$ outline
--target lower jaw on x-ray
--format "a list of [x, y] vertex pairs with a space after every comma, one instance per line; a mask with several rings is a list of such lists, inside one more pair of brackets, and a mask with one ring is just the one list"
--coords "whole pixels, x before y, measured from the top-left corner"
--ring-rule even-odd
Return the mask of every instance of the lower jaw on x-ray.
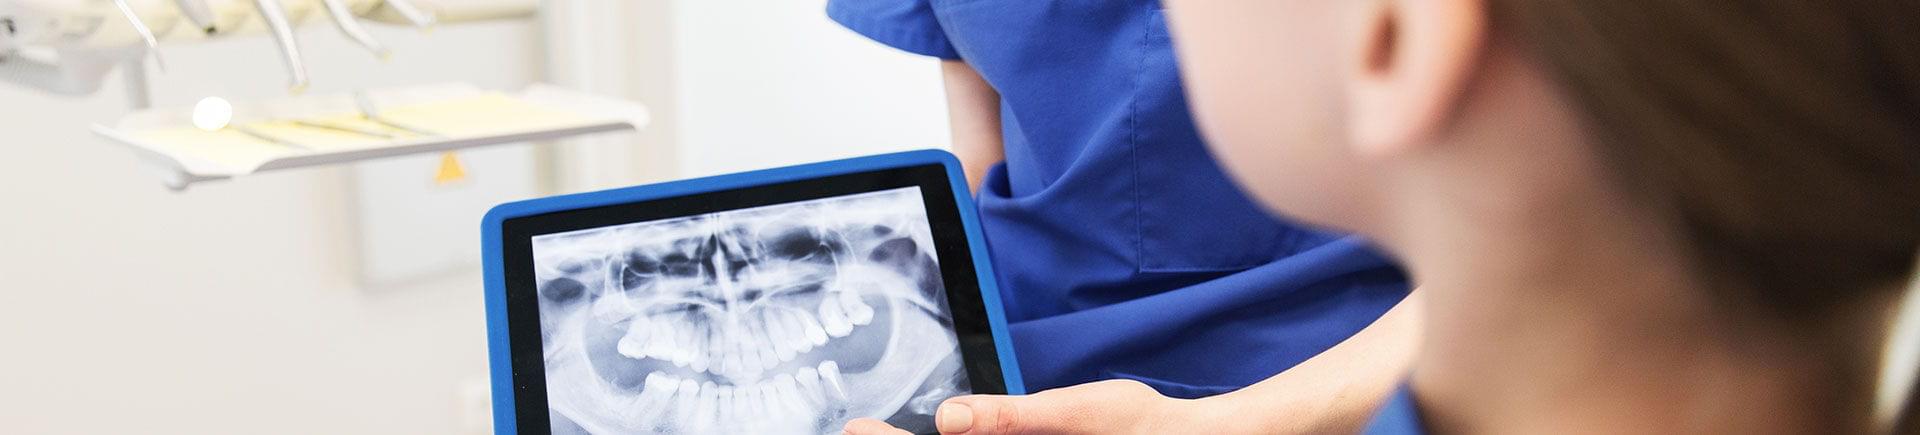
[[553, 433], [838, 433], [843, 422], [858, 417], [880, 418], [909, 431], [932, 432], [932, 413], [940, 400], [969, 392], [918, 187], [541, 236], [533, 239], [547, 394]]

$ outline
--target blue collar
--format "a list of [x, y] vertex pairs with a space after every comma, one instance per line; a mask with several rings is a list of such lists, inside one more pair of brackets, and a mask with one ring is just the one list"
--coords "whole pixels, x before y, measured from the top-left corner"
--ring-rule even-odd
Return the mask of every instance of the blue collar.
[[1424, 435], [1426, 431], [1420, 419], [1418, 409], [1409, 387], [1404, 384], [1396, 390], [1391, 398], [1379, 411], [1365, 429], [1363, 433], [1367, 435]]

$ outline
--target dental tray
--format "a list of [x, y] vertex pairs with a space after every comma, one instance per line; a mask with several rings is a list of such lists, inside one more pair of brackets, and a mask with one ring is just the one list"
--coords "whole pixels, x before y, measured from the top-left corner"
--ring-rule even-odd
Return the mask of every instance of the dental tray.
[[[163, 171], [163, 184], [177, 191], [195, 183], [232, 178], [267, 171], [326, 165], [420, 153], [546, 140], [617, 130], [639, 130], [649, 122], [648, 110], [636, 103], [537, 84], [515, 93], [489, 91], [465, 84], [446, 84], [366, 91], [362, 94], [314, 95], [247, 104], [235, 103], [233, 121], [226, 127], [208, 131], [195, 126], [193, 108], [152, 109], [126, 115], [112, 125], [94, 124], [93, 133], [125, 146]], [[361, 109], [363, 100], [377, 111], [369, 118]]]

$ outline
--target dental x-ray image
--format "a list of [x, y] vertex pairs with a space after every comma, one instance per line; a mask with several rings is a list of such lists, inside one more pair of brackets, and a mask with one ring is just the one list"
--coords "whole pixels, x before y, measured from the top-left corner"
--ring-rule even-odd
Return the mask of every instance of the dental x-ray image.
[[553, 433], [607, 434], [700, 433], [803, 434], [836, 433], [849, 419], [872, 416], [913, 432], [931, 432], [933, 409], [944, 399], [969, 392], [919, 187], [891, 190], [538, 236], [532, 240], [549, 414]]

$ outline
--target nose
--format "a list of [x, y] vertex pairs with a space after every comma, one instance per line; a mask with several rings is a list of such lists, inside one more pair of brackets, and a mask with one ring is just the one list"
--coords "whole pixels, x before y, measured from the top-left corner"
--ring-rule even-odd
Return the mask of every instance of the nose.
[[695, 257], [706, 260], [701, 263], [701, 275], [719, 294], [715, 302], [731, 311], [735, 306], [750, 303], [760, 292], [742, 285], [741, 275], [754, 268], [758, 260], [757, 248], [749, 241], [749, 235], [741, 228], [729, 228], [708, 233], [698, 247]]
[[723, 280], [736, 281], [742, 271], [753, 267], [758, 258], [752, 244], [745, 242], [748, 236], [737, 229], [710, 233], [701, 244], [695, 257], [709, 260], [702, 264], [702, 275], [707, 278], [716, 282]]

